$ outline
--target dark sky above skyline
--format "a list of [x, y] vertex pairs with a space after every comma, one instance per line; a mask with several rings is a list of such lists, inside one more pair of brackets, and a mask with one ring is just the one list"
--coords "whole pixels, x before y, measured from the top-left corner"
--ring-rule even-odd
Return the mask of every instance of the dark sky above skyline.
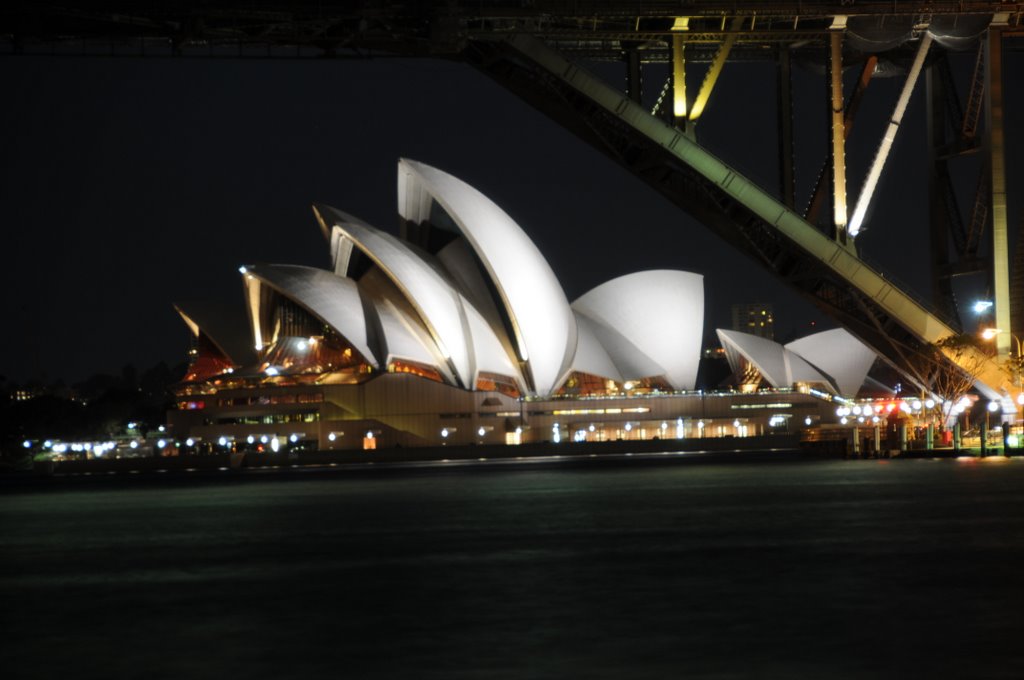
[[[91, 374], [182, 360], [188, 347], [188, 335], [171, 303], [210, 296], [242, 305], [238, 266], [252, 261], [327, 266], [327, 248], [309, 210], [313, 202], [325, 202], [387, 230], [396, 230], [396, 162], [403, 155], [438, 167], [476, 186], [518, 221], [548, 259], [571, 300], [615, 276], [646, 269], [676, 268], [705, 274], [705, 338], [728, 323], [732, 303], [769, 302], [775, 306], [779, 336], [784, 339], [833, 325], [812, 307], [613, 162], [464, 64], [435, 60], [279, 61], [64, 58], [34, 57], [0, 58], [0, 79], [8, 95], [0, 113], [0, 216], [3, 221], [3, 319], [0, 373], [12, 380], [78, 381]], [[868, 257], [889, 274], [927, 293], [926, 156], [922, 81], [878, 193], [878, 208], [860, 242]], [[699, 128], [701, 143], [767, 188], [776, 187], [774, 68], [767, 64], [729, 64]], [[826, 149], [822, 76], [797, 69], [798, 206], [804, 205]], [[854, 198], [903, 79], [890, 77], [871, 84], [847, 150]], [[1014, 189], [1020, 182], [1022, 96], [1006, 87], [1012, 231], [1020, 219]], [[1020, 72], [1018, 54], [1006, 52], [1007, 84]], [[659, 89], [663, 74], [651, 68], [646, 77], [648, 90]], [[619, 68], [600, 64], [599, 72], [617, 79]], [[704, 68], [690, 74], [695, 92]]]

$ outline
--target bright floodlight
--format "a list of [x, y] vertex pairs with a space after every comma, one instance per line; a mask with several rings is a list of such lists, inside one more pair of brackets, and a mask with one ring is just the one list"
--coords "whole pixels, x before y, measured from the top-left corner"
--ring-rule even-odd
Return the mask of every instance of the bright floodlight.
[[195, 442], [194, 439], [190, 438], [189, 437], [186, 441], [186, 445], [190, 447], [194, 445]]
[[31, 448], [32, 444], [29, 440], [25, 440], [22, 442], [22, 446], [26, 449]]
[[1024, 392], [1020, 393], [1022, 394], [1019, 394], [1016, 400], [1019, 405], [1024, 405]]
[[977, 314], [981, 314], [993, 307], [993, 301], [989, 300], [977, 300], [973, 305], [972, 310]]
[[997, 328], [987, 328], [982, 331], [981, 337], [986, 340], [991, 340], [997, 336], [997, 335], [1003, 331]]
[[265, 374], [269, 376], [277, 376], [279, 373], [278, 369], [272, 366], [269, 367], [265, 369]]
[[997, 411], [1000, 407], [1000, 402], [996, 401], [990, 401], [987, 407], [989, 411], [993, 412]]
[[130, 448], [135, 449], [137, 449], [139, 445], [138, 442], [133, 440], [133, 441], [130, 442]]

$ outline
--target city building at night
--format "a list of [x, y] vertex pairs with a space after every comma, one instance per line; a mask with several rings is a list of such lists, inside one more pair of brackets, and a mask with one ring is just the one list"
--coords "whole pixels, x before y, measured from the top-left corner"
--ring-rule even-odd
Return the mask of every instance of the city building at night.
[[755, 335], [770, 340], [774, 338], [774, 315], [772, 305], [767, 303], [757, 303], [753, 304], [735, 304], [731, 306], [732, 330]]
[[248, 264], [241, 267], [247, 323], [196, 304], [176, 306], [193, 337], [189, 367], [168, 420], [177, 439], [208, 448], [276, 450], [283, 446], [347, 449], [450, 444], [515, 444], [524, 442], [743, 436], [788, 430], [790, 419], [817, 419], [833, 410], [828, 389], [817, 393], [768, 379], [777, 390], [714, 394], [695, 391], [704, 317], [703, 277], [695, 273], [668, 270], [642, 271], [605, 282], [570, 303], [543, 255], [509, 215], [473, 187], [436, 168], [410, 160], [398, 162], [398, 209], [403, 225], [397, 237], [329, 206], [314, 205], [314, 214], [330, 250], [332, 270], [285, 264]]

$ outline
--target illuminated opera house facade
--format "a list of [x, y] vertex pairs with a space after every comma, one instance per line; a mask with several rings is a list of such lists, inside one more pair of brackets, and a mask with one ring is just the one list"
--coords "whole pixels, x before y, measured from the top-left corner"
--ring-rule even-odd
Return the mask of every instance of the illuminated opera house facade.
[[168, 421], [178, 439], [240, 449], [301, 444], [307, 448], [328, 449], [672, 438], [760, 434], [833, 411], [826, 401], [837, 391], [824, 376], [801, 375], [825, 382], [815, 388], [716, 394], [695, 392], [703, 331], [704, 303], [703, 278], [699, 274], [667, 270], [645, 271], [612, 279], [570, 302], [544, 257], [522, 229], [502, 209], [465, 182], [428, 165], [403, 159], [398, 164], [398, 210], [403, 224], [399, 238], [328, 206], [316, 205], [313, 212], [330, 247], [331, 270], [294, 265], [260, 264], [241, 266], [248, 323], [198, 305], [176, 306], [193, 335], [190, 366]]

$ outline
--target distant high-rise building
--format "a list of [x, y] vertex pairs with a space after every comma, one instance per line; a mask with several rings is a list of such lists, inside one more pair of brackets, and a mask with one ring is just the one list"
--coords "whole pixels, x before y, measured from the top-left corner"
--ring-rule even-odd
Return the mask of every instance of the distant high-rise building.
[[732, 304], [732, 330], [751, 334], [768, 339], [774, 339], [774, 318], [772, 305], [765, 303], [752, 303], [748, 304]]

